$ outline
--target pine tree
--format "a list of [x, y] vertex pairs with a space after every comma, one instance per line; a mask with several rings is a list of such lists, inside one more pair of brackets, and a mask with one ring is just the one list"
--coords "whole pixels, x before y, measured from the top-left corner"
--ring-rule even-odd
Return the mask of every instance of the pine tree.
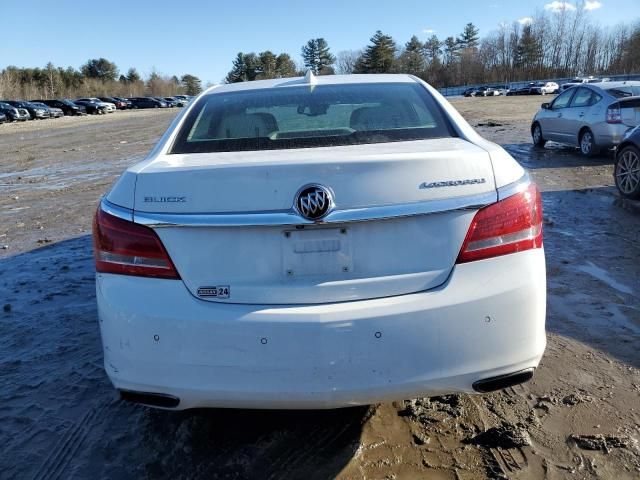
[[201, 81], [198, 77], [188, 74], [184, 74], [180, 80], [182, 85], [187, 95], [195, 95], [199, 94], [202, 90]]
[[444, 44], [444, 61], [446, 65], [453, 63], [456, 59], [458, 57], [460, 46], [459, 42], [453, 37], [450, 36], [445, 39]]
[[422, 75], [426, 68], [426, 63], [424, 45], [419, 41], [418, 37], [414, 35], [405, 45], [404, 52], [401, 54], [400, 59], [401, 71], [417, 76]]
[[472, 23], [468, 23], [465, 27], [458, 41], [459, 44], [462, 49], [477, 49], [479, 42], [479, 31], [477, 27]]
[[302, 48], [302, 56], [306, 67], [313, 71], [314, 74], [322, 74], [333, 73], [332, 65], [335, 63], [335, 57], [330, 52], [329, 46], [324, 38], [316, 38], [308, 41]]
[[247, 80], [246, 76], [246, 72], [245, 55], [241, 52], [239, 52], [233, 62], [232, 69], [227, 75], [225, 79], [226, 83], [233, 83], [242, 82]]
[[363, 54], [358, 61], [356, 65], [356, 73], [387, 73], [392, 71], [395, 60], [396, 46], [393, 37], [383, 34], [379, 29], [370, 40], [372, 45], [367, 46]]
[[542, 55], [542, 50], [530, 24], [526, 24], [523, 28], [516, 50], [516, 67], [521, 68], [526, 71], [531, 71], [536, 67]]
[[436, 35], [432, 35], [425, 43], [424, 48], [427, 57], [430, 63], [432, 64], [437, 61], [439, 61], [442, 50], [442, 42], [438, 39]]
[[130, 68], [126, 74], [126, 78], [129, 83], [135, 83], [141, 81], [141, 77], [135, 68]]
[[276, 70], [276, 66], [277, 60], [275, 54], [268, 50], [259, 54], [260, 71], [259, 78], [262, 79], [271, 79], [276, 78], [277, 74]]
[[118, 69], [115, 63], [111, 62], [104, 58], [97, 59], [89, 59], [81, 68], [83, 75], [88, 78], [93, 78], [104, 81], [114, 81], [118, 75]]
[[282, 53], [276, 57], [276, 74], [278, 78], [284, 78], [296, 76], [296, 66], [295, 64], [289, 55], [285, 53]]
[[256, 80], [262, 71], [262, 66], [259, 57], [255, 53], [251, 52], [243, 56], [244, 57], [245, 71], [246, 81], [252, 81]]

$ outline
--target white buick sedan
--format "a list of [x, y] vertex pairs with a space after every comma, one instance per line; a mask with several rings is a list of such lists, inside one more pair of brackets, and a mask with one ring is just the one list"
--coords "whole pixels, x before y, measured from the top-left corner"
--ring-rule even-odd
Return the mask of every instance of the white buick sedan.
[[248, 408], [332, 408], [455, 392], [487, 392], [526, 381], [531, 377], [545, 350], [546, 281], [540, 193], [520, 165], [499, 146], [481, 138], [438, 92], [417, 78], [405, 75], [312, 76], [301, 78], [269, 80], [212, 87], [184, 108], [146, 160], [128, 169], [101, 202], [94, 223], [98, 307], [106, 372], [123, 399], [161, 408], [225, 407]]

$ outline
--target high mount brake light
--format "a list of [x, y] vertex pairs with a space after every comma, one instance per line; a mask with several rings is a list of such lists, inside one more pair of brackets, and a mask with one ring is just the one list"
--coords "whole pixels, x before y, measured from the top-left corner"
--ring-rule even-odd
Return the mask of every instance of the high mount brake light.
[[543, 237], [542, 230], [542, 213], [541, 196], [535, 184], [531, 184], [523, 191], [479, 210], [476, 214], [469, 228], [456, 263], [464, 263], [541, 247]]
[[114, 216], [98, 208], [93, 222], [93, 234], [96, 272], [170, 279], [180, 279], [175, 267], [158, 236], [152, 229]]

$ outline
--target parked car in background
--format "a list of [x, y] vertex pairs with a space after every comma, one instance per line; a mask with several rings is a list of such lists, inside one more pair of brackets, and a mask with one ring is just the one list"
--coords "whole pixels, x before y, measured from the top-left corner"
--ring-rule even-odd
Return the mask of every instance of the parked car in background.
[[531, 87], [529, 93], [533, 95], [539, 95], [556, 94], [559, 90], [559, 85], [554, 82], [537, 82], [535, 86]]
[[49, 118], [49, 113], [46, 108], [38, 107], [28, 102], [24, 101], [6, 100], [1, 100], [17, 108], [20, 108], [25, 110], [29, 113], [30, 119], [34, 120], [37, 119], [42, 119]]
[[530, 380], [545, 350], [546, 273], [543, 244], [541, 195], [524, 170], [503, 148], [482, 138], [432, 87], [411, 75], [380, 75], [308, 76], [254, 81], [249, 89], [240, 84], [219, 85], [199, 96], [182, 122], [173, 124], [143, 163], [129, 168], [103, 199], [93, 220], [98, 311], [106, 372], [123, 399], [166, 409], [210, 407], [309, 409], [345, 407], [456, 392], [488, 392]]
[[86, 113], [91, 114], [104, 114], [108, 113], [109, 107], [103, 102], [97, 102], [90, 100], [85, 100], [79, 99], [81, 100], [74, 100], [73, 103], [82, 106], [86, 109]]
[[509, 85], [494, 85], [493, 87], [494, 91], [494, 95], [498, 96], [505, 95], [508, 93], [509, 89]]
[[116, 109], [118, 109], [122, 110], [127, 108], [127, 103], [114, 97], [99, 97], [98, 99], [106, 103], [110, 103], [114, 105]]
[[6, 114], [7, 121], [11, 122], [16, 121], [25, 121], [30, 119], [30, 115], [28, 111], [22, 108], [18, 108], [6, 102], [0, 101], [0, 113]]
[[[152, 97], [161, 102], [166, 104], [166, 107], [169, 108], [176, 107], [177, 103], [174, 99], [170, 97]], [[167, 101], [167, 98], [171, 99]]]
[[57, 108], [62, 110], [63, 114], [69, 116], [86, 114], [86, 109], [84, 106], [78, 105], [69, 100], [63, 99], [44, 100], [40, 99], [41, 100], [33, 100], [32, 102], [42, 103], [50, 107]]
[[640, 81], [618, 82], [584, 83], [564, 91], [552, 102], [542, 104], [542, 108], [536, 113], [531, 126], [533, 142], [537, 147], [543, 147], [548, 140], [579, 147], [583, 155], [588, 156], [596, 155], [603, 149], [611, 148], [619, 144], [627, 131], [640, 124]]
[[160, 97], [159, 100], [163, 100], [171, 107], [181, 107], [185, 105], [182, 102], [177, 99], [173, 97]]
[[43, 108], [48, 111], [49, 115], [49, 118], [56, 118], [63, 117], [64, 115], [63, 111], [59, 108], [51, 107], [43, 103], [39, 102], [30, 101], [31, 104], [37, 107]]
[[99, 99], [100, 98], [91, 97], [89, 98], [81, 98], [76, 101], [88, 102], [87, 101], [106, 107], [105, 111], [108, 113], [112, 113], [116, 111], [116, 107], [114, 103], [109, 102], [105, 102]]
[[510, 90], [507, 94], [508, 96], [521, 95], [529, 95], [531, 92], [531, 88], [537, 87], [536, 86], [536, 82], [529, 82], [529, 83], [523, 86], [515, 88], [510, 89]]
[[130, 109], [131, 107], [131, 102], [129, 99], [121, 97], [111, 97], [121, 102], [124, 102], [125, 106], [124, 108], [126, 109]]
[[600, 83], [609, 81], [609, 78], [601, 78], [590, 76], [588, 77], [578, 77], [566, 82], [560, 86], [560, 91], [563, 91], [574, 86], [578, 86], [587, 83]]
[[154, 98], [148, 97], [134, 97], [129, 99], [132, 103], [132, 109], [153, 108], [163, 108], [167, 106], [167, 104], [158, 100]]
[[171, 98], [176, 102], [176, 106], [178, 107], [182, 107], [186, 106], [189, 102], [189, 101], [179, 97], [175, 96], [173, 97], [168, 97], [166, 98]]
[[174, 98], [178, 99], [176, 100], [181, 100], [183, 101], [185, 106], [194, 98], [192, 96], [184, 95], [174, 95]]
[[465, 97], [469, 97], [474, 96], [475, 92], [477, 87], [470, 87], [463, 91], [462, 95]]
[[475, 89], [475, 91], [472, 96], [479, 97], [483, 97], [487, 96], [487, 91], [488, 91], [490, 87], [484, 86], [480, 86]]

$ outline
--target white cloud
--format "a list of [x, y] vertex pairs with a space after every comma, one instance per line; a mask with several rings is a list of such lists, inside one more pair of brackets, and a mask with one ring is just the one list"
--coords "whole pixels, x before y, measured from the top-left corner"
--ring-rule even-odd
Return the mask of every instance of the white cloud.
[[584, 9], [589, 11], [598, 9], [602, 7], [602, 3], [600, 1], [596, 0], [586, 0], [585, 4], [584, 5]]
[[544, 10], [550, 10], [556, 12], [562, 11], [564, 10], [569, 11], [576, 10], [576, 6], [569, 2], [555, 0], [551, 2], [544, 5]]
[[533, 18], [531, 17], [524, 17], [519, 19], [518, 18], [517, 22], [522, 25], [526, 25], [534, 23], [533, 22]]
[[426, 34], [432, 34], [436, 33], [436, 30], [434, 29], [430, 29], [430, 28], [428, 29], [423, 29], [422, 32]]

